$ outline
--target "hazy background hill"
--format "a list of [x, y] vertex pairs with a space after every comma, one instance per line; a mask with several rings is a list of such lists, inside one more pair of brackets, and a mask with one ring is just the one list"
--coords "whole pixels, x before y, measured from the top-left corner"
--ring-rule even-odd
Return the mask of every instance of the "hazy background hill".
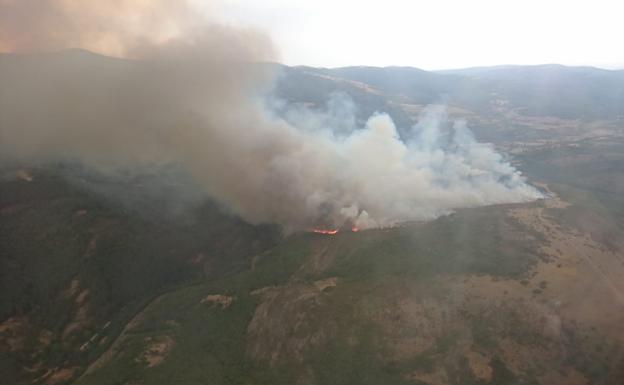
[[[291, 67], [275, 64], [278, 74], [275, 88], [277, 95], [291, 102], [307, 102], [323, 104], [331, 92], [344, 92], [351, 96], [364, 116], [376, 111], [386, 111], [396, 116], [400, 124], [410, 121], [395, 104], [445, 104], [485, 114], [499, 112], [501, 108], [530, 116], [551, 116], [575, 119], [603, 119], [624, 118], [622, 111], [624, 104], [624, 71], [599, 69], [592, 67], [570, 67], [554, 64], [530, 66], [505, 66], [481, 67], [430, 72], [410, 67], [370, 67], [362, 66], [335, 68]], [[107, 57], [80, 50], [69, 50], [64, 52], [35, 55], [14, 55], [0, 54], [0, 75], [6, 85], [13, 79], [25, 81], [38, 81], [36, 68], [65, 72], [90, 70], [98, 74], [92, 81], [106, 83], [106, 73], [113, 74], [123, 67], [145, 68], [145, 63]], [[11, 92], [10, 87], [3, 87], [4, 92]]]
[[[287, 87], [309, 77], [309, 82], [320, 83], [334, 81], [312, 92], [321, 92], [326, 87], [352, 93], [360, 85], [369, 85], [371, 93], [381, 93], [385, 99], [400, 103], [427, 104], [435, 103], [451, 105], [476, 111], [480, 113], [491, 113], [502, 107], [527, 115], [585, 119], [608, 118], [622, 118], [622, 107], [624, 103], [624, 71], [607, 70], [590, 67], [570, 67], [559, 65], [539, 65], [535, 66], [504, 66], [473, 68], [431, 72], [409, 67], [349, 67], [330, 69], [321, 69], [306, 67], [289, 68], [284, 70], [284, 96], [290, 91]], [[374, 96], [370, 94], [368, 103], [374, 102]], [[305, 86], [298, 92], [307, 92]]]

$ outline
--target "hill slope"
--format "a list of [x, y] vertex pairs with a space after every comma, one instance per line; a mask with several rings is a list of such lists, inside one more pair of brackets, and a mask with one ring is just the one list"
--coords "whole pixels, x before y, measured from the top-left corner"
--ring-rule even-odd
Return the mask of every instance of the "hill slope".
[[[388, 111], [404, 128], [413, 123], [425, 103], [443, 101], [450, 105], [449, 114], [470, 120], [478, 136], [493, 141], [537, 185], [549, 194], [547, 199], [532, 203], [466, 209], [428, 223], [411, 223], [395, 228], [323, 235], [303, 232], [283, 237], [274, 226], [250, 226], [200, 197], [190, 197], [191, 210], [184, 210], [169, 198], [188, 192], [174, 183], [162, 184], [154, 174], [110, 179], [66, 164], [40, 167], [17, 164], [4, 165], [0, 174], [0, 385], [8, 384], [415, 384], [618, 384], [624, 377], [624, 203], [624, 133], [619, 115], [621, 72], [553, 66], [470, 69], [442, 75], [409, 68], [366, 68], [321, 69], [283, 66], [274, 92], [286, 102], [321, 109], [334, 91], [351, 95], [363, 120], [373, 111]], [[144, 63], [107, 58], [81, 51], [44, 56], [0, 56], [0, 79], [28, 88], [40, 71], [57, 71], [68, 77], [75, 71], [85, 74], [113, 73], [121, 68], [141, 73]], [[0, 113], [16, 89], [0, 87]], [[90, 80], [99, 87], [108, 84], [104, 75]], [[41, 106], [50, 95], [38, 95]]]

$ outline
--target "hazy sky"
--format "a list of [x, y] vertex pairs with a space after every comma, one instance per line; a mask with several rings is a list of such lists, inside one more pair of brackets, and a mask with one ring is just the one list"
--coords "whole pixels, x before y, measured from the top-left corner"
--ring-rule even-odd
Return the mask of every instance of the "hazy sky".
[[442, 0], [430, 1], [284, 0], [218, 0], [218, 15], [222, 21], [261, 28], [269, 33], [281, 52], [281, 61], [287, 64], [303, 64], [317, 66], [371, 65], [403, 65], [431, 69], [438, 69], [485, 65], [558, 63], [572, 65], [591, 65], [609, 68], [624, 68], [624, 53], [622, 49], [624, 33], [624, 2], [616, 0], [567, 1], [537, 0], [510, 1], [478, 0], [462, 1]]

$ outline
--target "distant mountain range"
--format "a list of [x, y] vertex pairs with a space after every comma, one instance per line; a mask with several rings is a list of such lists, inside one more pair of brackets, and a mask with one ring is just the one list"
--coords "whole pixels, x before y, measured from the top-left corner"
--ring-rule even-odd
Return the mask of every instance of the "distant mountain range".
[[[489, 113], [502, 106], [525, 115], [588, 119], [611, 119], [624, 117], [624, 70], [607, 70], [590, 67], [569, 67], [561, 65], [550, 65], [481, 67], [431, 72], [409, 67], [347, 67], [330, 69], [306, 67], [284, 68], [284, 88], [290, 91], [294, 84], [322, 83], [330, 79], [341, 79], [367, 85], [384, 94], [384, 98], [398, 102], [419, 104], [444, 103], [468, 109], [482, 114]], [[357, 88], [356, 83], [341, 84], [339, 88], [349, 93], [349, 88]], [[303, 86], [298, 93], [306, 92], [308, 88]]]
[[[288, 101], [323, 104], [332, 92], [343, 92], [351, 96], [364, 116], [382, 110], [391, 113], [398, 123], [407, 123], [408, 117], [396, 106], [402, 104], [423, 104], [441, 103], [469, 110], [481, 114], [509, 111], [532, 116], [551, 116], [575, 119], [624, 119], [624, 70], [608, 70], [591, 67], [571, 67], [555, 64], [524, 66], [511, 65], [488, 67], [479, 67], [439, 71], [427, 71], [411, 67], [372, 67], [364, 66], [333, 68], [319, 68], [303, 66], [290, 67], [279, 64], [270, 64], [277, 68], [279, 74], [275, 89], [276, 94]], [[111, 74], [128, 60], [110, 58], [82, 50], [75, 49], [55, 53], [31, 55], [0, 54], [0, 79], [5, 84], [18, 84], [21, 76], [25, 82], [33, 82], [32, 71], [41, 64], [54, 71], [98, 71], [101, 77], [107, 68]], [[4, 87], [2, 93], [11, 92], [11, 87]], [[132, 66], [139, 70], [140, 64], [135, 62]]]

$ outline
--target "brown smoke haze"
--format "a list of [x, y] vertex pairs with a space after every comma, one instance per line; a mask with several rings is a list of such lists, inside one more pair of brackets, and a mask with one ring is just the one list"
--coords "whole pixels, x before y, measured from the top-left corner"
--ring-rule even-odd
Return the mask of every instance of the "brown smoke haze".
[[524, 181], [518, 172], [489, 146], [477, 143], [465, 125], [456, 123], [451, 144], [442, 146], [438, 129], [444, 111], [432, 107], [408, 140], [400, 140], [392, 120], [382, 113], [371, 117], [365, 127], [354, 127], [350, 135], [337, 137], [330, 127], [300, 128], [269, 113], [259, 95], [273, 80], [267, 66], [249, 64], [276, 59], [270, 40], [260, 32], [216, 24], [189, 3], [178, 1], [68, 1], [0, 0], [0, 51], [28, 54], [76, 47], [131, 60], [123, 60], [76, 52], [32, 56], [10, 55], [0, 56], [0, 162], [31, 164], [75, 162], [101, 172], [156, 170], [172, 163], [186, 171], [208, 195], [251, 223], [279, 223], [289, 231], [316, 226], [338, 227], [349, 221], [363, 228], [393, 225], [401, 221], [431, 219], [460, 207], [533, 200], [541, 195]]

